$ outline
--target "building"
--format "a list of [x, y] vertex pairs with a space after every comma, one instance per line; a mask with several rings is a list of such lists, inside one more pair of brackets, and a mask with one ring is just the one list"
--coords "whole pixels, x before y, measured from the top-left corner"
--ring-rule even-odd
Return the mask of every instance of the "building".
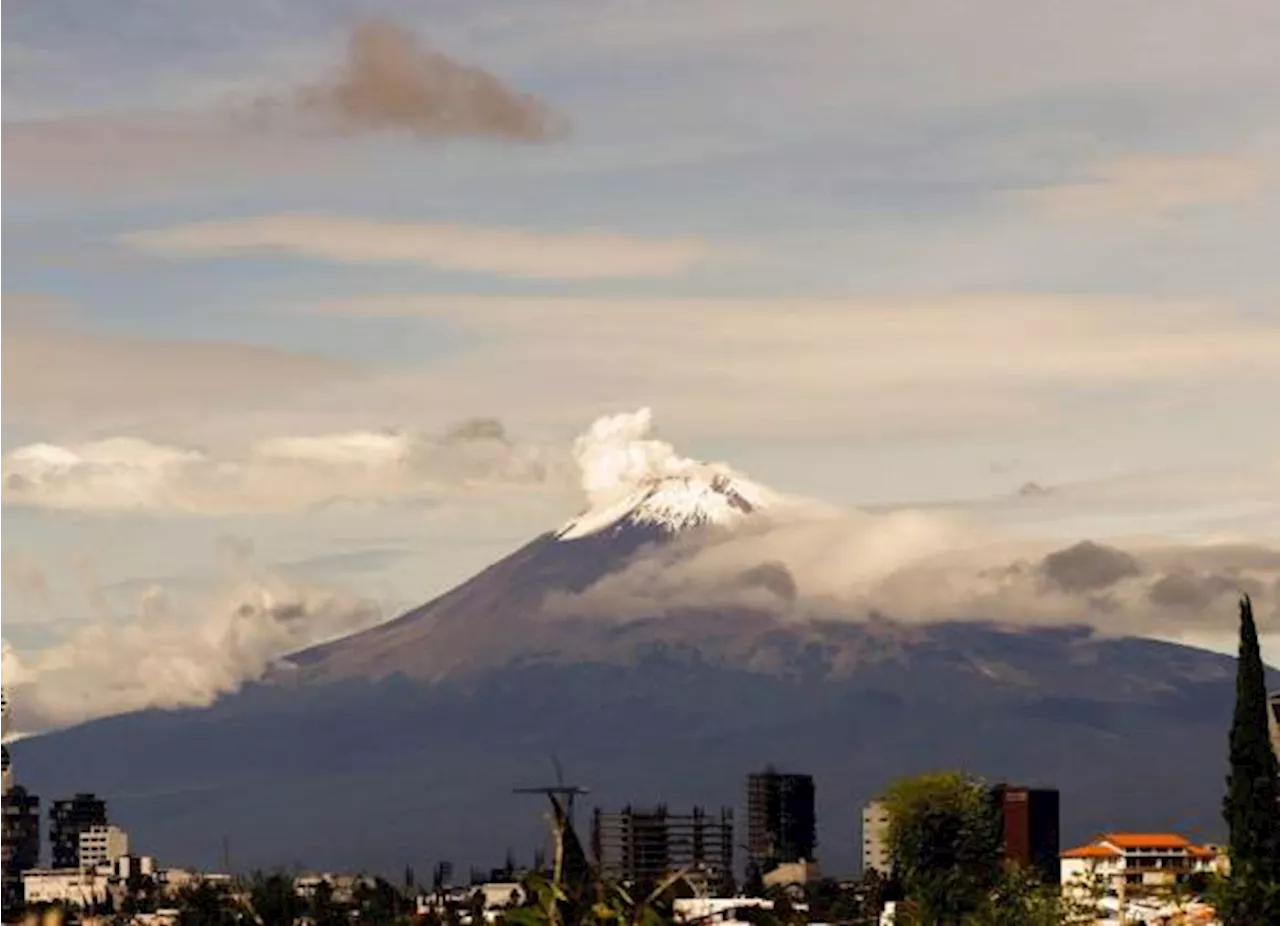
[[733, 869], [733, 822], [731, 809], [722, 808], [718, 815], [709, 815], [699, 806], [687, 814], [671, 813], [664, 804], [652, 809], [638, 810], [629, 806], [617, 813], [606, 813], [597, 808], [593, 816], [592, 849], [603, 875], [625, 882], [652, 884], [673, 872], [685, 869], [714, 883], [729, 880]]
[[1089, 844], [1062, 852], [1060, 880], [1063, 886], [1086, 890], [1097, 882], [1105, 891], [1123, 896], [1138, 894], [1186, 882], [1192, 874], [1213, 872], [1218, 866], [1218, 852], [1208, 847], [1194, 844], [1179, 835], [1164, 833], [1121, 833], [1105, 833]]
[[80, 867], [79, 852], [79, 840], [81, 832], [90, 827], [107, 825], [106, 803], [90, 793], [80, 793], [69, 799], [56, 800], [51, 807], [49, 813], [50, 827], [51, 869], [75, 869]]
[[[448, 918], [453, 910], [461, 909], [471, 911], [478, 907], [482, 914], [484, 923], [495, 924], [503, 915], [503, 911], [525, 904], [528, 896], [523, 884], [515, 881], [494, 881], [448, 891], [419, 895], [416, 900], [416, 912], [419, 917], [435, 916]], [[479, 926], [470, 912], [463, 912], [458, 916], [459, 922], [470, 926]]]
[[[725, 926], [743, 926], [759, 919], [745, 911], [773, 911], [774, 901], [762, 898], [746, 897], [721, 898], [717, 897], [692, 897], [688, 898], [676, 898], [673, 902], [673, 919], [676, 924], [689, 924]], [[797, 913], [807, 913], [808, 905], [801, 903], [793, 903], [790, 908]]]
[[106, 871], [71, 869], [33, 869], [23, 874], [24, 901], [28, 905], [43, 903], [60, 903], [71, 907], [88, 908], [105, 902], [109, 894], [110, 876]]
[[1042, 789], [998, 784], [992, 790], [992, 799], [1000, 814], [1003, 835], [1002, 852], [1004, 861], [1035, 870], [1045, 884], [1059, 883], [1060, 877], [1059, 854], [1059, 792], [1055, 789]]
[[749, 862], [763, 874], [782, 863], [815, 859], [816, 838], [815, 791], [813, 778], [808, 775], [781, 773], [770, 767], [762, 772], [749, 775], [747, 786], [748, 837], [747, 844]]
[[88, 869], [114, 864], [119, 858], [128, 856], [129, 846], [128, 835], [123, 829], [112, 825], [92, 825], [79, 832], [78, 849], [78, 867]]
[[40, 832], [39, 799], [20, 785], [15, 785], [5, 790], [3, 797], [3, 902], [6, 909], [13, 909], [20, 906], [23, 894], [22, 879], [23, 873], [38, 866], [40, 853]]
[[56, 903], [86, 909], [110, 901], [118, 905], [124, 901], [131, 875], [151, 876], [163, 884], [162, 872], [157, 871], [153, 858], [121, 855], [108, 864], [70, 869], [32, 869], [23, 875], [24, 900], [28, 905], [38, 903]]
[[889, 839], [889, 824], [890, 820], [887, 805], [877, 798], [862, 808], [862, 869], [864, 873], [874, 871], [886, 877], [892, 874], [892, 862]]
[[778, 865], [763, 875], [762, 880], [766, 888], [773, 887], [789, 888], [794, 887], [801, 887], [821, 881], [822, 877], [820, 869], [816, 862], [807, 861], [785, 862]]

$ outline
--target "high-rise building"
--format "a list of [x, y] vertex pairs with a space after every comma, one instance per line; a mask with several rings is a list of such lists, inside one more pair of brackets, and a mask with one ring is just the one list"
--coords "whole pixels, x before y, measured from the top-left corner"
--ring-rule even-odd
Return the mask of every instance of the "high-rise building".
[[51, 852], [51, 867], [55, 869], [80, 868], [79, 850], [81, 833], [91, 827], [107, 825], [106, 803], [91, 793], [79, 793], [72, 798], [55, 801], [49, 811], [50, 826], [49, 837]]
[[723, 807], [718, 815], [708, 815], [702, 807], [696, 807], [688, 814], [671, 813], [664, 804], [651, 809], [635, 809], [629, 806], [618, 812], [594, 811], [592, 831], [592, 849], [602, 872], [609, 877], [621, 881], [652, 885], [674, 871], [687, 870], [717, 885], [731, 877], [733, 866], [733, 823], [731, 810]]
[[992, 788], [992, 798], [1001, 817], [1003, 840], [1002, 846], [1004, 859], [1017, 865], [1034, 869], [1046, 885], [1058, 883], [1060, 875], [1059, 851], [1059, 792], [1055, 789], [1032, 788], [999, 784]]
[[750, 863], [763, 874], [782, 862], [814, 861], [816, 842], [815, 791], [813, 778], [809, 775], [780, 773], [771, 766], [760, 772], [749, 775], [747, 785], [748, 836], [747, 845]]
[[6, 909], [16, 909], [22, 904], [22, 877], [24, 872], [38, 867], [40, 851], [40, 832], [39, 799], [20, 785], [14, 785], [3, 793], [3, 882], [4, 904]]
[[880, 800], [874, 800], [865, 806], [862, 812], [862, 869], [864, 873], [874, 870], [887, 878], [892, 872], [892, 862], [889, 838], [889, 825], [890, 819], [887, 806]]
[[119, 827], [112, 825], [94, 825], [84, 829], [79, 833], [78, 848], [78, 857], [79, 867], [83, 869], [94, 869], [101, 865], [113, 865], [116, 860], [129, 854], [129, 843], [127, 833]]

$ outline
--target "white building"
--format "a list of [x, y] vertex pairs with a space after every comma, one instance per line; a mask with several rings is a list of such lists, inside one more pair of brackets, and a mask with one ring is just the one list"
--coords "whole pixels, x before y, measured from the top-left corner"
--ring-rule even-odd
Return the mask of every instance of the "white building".
[[22, 874], [25, 903], [29, 905], [37, 903], [59, 903], [80, 907], [88, 907], [104, 902], [108, 894], [110, 878], [107, 870], [96, 871], [88, 869], [31, 869]]
[[[775, 902], [763, 898], [749, 897], [722, 898], [712, 897], [694, 897], [692, 898], [678, 898], [673, 901], [673, 917], [676, 924], [696, 923], [700, 926], [707, 924], [717, 924], [717, 926], [745, 926], [745, 921], [739, 918], [739, 912], [748, 909], [773, 910]], [[791, 908], [799, 912], [807, 911], [808, 907], [803, 904], [795, 904]]]
[[890, 819], [887, 806], [881, 801], [877, 800], [868, 804], [862, 811], [862, 864], [864, 873], [874, 870], [887, 877], [891, 874], [892, 866], [889, 839], [889, 827]]
[[119, 855], [111, 863], [75, 869], [33, 869], [23, 873], [23, 890], [26, 903], [60, 903], [64, 905], [85, 908], [104, 902], [111, 895], [118, 902], [132, 873], [156, 877], [158, 883], [162, 883], [162, 873], [156, 871], [153, 857]]
[[523, 885], [517, 882], [489, 882], [466, 888], [452, 888], [442, 898], [435, 894], [420, 895], [417, 900], [417, 911], [419, 916], [425, 916], [432, 913], [443, 914], [450, 905], [464, 908], [459, 921], [470, 924], [471, 917], [467, 911], [479, 896], [483, 901], [483, 918], [486, 923], [495, 923], [503, 910], [524, 904], [527, 896]]
[[78, 842], [78, 855], [81, 869], [92, 870], [105, 865], [114, 865], [117, 859], [128, 855], [129, 851], [128, 835], [122, 828], [112, 825], [94, 825], [86, 828], [79, 833]]
[[1109, 893], [1141, 893], [1148, 890], [1168, 887], [1185, 880], [1194, 873], [1214, 871], [1218, 864], [1219, 852], [1204, 846], [1196, 845], [1177, 834], [1109, 833], [1101, 835], [1090, 844], [1061, 852], [1061, 882], [1065, 888], [1088, 891], [1095, 883]]

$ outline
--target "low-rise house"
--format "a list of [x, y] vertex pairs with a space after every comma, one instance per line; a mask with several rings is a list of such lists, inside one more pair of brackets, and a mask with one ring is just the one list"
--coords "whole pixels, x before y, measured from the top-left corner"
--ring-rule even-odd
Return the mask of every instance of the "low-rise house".
[[503, 910], [524, 904], [527, 896], [523, 885], [517, 882], [488, 882], [464, 888], [452, 888], [436, 893], [420, 895], [417, 899], [416, 907], [418, 916], [443, 915], [450, 909], [458, 911], [460, 923], [471, 924], [473, 911], [478, 907], [482, 911], [484, 922], [493, 923], [498, 920]]
[[1165, 888], [1188, 881], [1193, 874], [1215, 871], [1218, 865], [1218, 850], [1194, 844], [1180, 835], [1165, 833], [1135, 833], [1116, 832], [1101, 835], [1091, 843], [1061, 853], [1061, 884], [1083, 891], [1091, 889], [1095, 884], [1110, 892], [1138, 893], [1150, 889]]

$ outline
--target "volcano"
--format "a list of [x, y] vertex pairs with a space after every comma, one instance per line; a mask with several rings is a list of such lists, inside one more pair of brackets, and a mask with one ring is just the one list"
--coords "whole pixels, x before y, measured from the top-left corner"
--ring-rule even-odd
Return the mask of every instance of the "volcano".
[[[762, 518], [797, 505], [721, 466], [688, 464], [676, 475], [648, 478], [580, 513], [561, 527], [540, 536], [447, 593], [383, 625], [290, 658], [303, 682], [402, 675], [415, 679], [436, 680], [500, 666], [513, 661], [578, 659], [625, 651], [631, 638], [653, 641], [653, 623], [669, 616], [656, 613], [628, 628], [608, 620], [561, 615], [549, 601], [560, 595], [582, 593], [606, 575], [619, 571], [648, 549], [712, 532], [731, 530], [749, 518]], [[693, 630], [695, 621], [684, 614], [685, 632]], [[680, 638], [678, 626], [663, 627]]]
[[664, 569], [708, 541], [787, 516], [803, 503], [768, 490], [727, 467], [680, 459], [656, 442], [617, 439], [615, 421], [579, 449], [589, 507], [436, 599], [372, 629], [294, 654], [265, 679], [204, 709], [142, 711], [15, 743], [15, 762], [36, 792], [51, 797], [89, 788], [103, 794], [134, 844], [168, 862], [217, 866], [225, 836], [236, 868], [281, 866], [396, 872], [446, 859], [456, 864], [497, 864], [511, 847], [520, 856], [542, 842], [541, 810], [512, 795], [512, 787], [544, 776], [555, 754], [600, 804], [739, 805], [745, 774], [771, 762], [816, 776], [821, 858], [827, 871], [852, 872], [858, 865], [858, 808], [896, 776], [956, 766], [996, 779], [1062, 789], [1063, 841], [1083, 841], [1102, 830], [1176, 831], [1201, 840], [1219, 839], [1226, 736], [1234, 693], [1234, 660], [1217, 654], [1154, 640], [1100, 635], [1086, 626], [1011, 627], [963, 614], [927, 625], [878, 616], [787, 619], [785, 603], [796, 594], [795, 579], [779, 563], [757, 562], [722, 579], [752, 594], [716, 598], [714, 603], [633, 609], [623, 618], [586, 592], [642, 562], [657, 583]]

